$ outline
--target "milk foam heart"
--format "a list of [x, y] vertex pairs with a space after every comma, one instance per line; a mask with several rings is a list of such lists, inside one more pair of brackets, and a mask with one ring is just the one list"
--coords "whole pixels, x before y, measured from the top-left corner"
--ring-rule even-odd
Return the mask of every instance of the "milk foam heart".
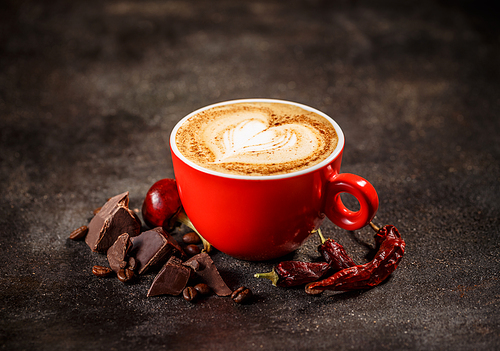
[[203, 167], [225, 173], [248, 175], [266, 175], [288, 173], [309, 167], [322, 161], [335, 149], [338, 142], [334, 127], [323, 117], [296, 106], [276, 103], [240, 103], [209, 109], [191, 117], [179, 128], [176, 137], [176, 145], [185, 157]]
[[310, 156], [318, 146], [318, 141], [313, 131], [304, 125], [296, 124], [285, 124], [277, 126], [270, 126], [268, 122], [260, 118], [256, 118], [250, 114], [244, 114], [241, 122], [223, 128], [219, 125], [216, 126], [220, 128], [208, 128], [205, 133], [208, 147], [214, 153], [215, 159], [212, 163], [241, 162], [255, 164], [269, 164], [282, 162], [284, 160], [292, 161], [301, 159]]

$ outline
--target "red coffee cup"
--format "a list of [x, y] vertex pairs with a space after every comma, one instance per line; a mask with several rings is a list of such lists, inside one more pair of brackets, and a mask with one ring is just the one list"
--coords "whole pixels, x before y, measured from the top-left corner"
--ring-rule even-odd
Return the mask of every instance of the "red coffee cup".
[[[314, 230], [318, 228], [326, 216], [336, 225], [347, 230], [357, 230], [368, 224], [373, 218], [378, 208], [378, 196], [373, 186], [363, 178], [354, 174], [340, 173], [341, 160], [345, 141], [343, 132], [336, 122], [322, 112], [304, 105], [287, 101], [267, 99], [244, 99], [224, 102], [208, 106], [193, 112], [184, 118], [174, 127], [170, 139], [170, 145], [175, 176], [182, 204], [187, 215], [198, 232], [218, 250], [236, 258], [253, 261], [267, 260], [285, 255], [299, 248]], [[248, 176], [234, 175], [213, 171], [199, 166], [182, 155], [175, 144], [176, 132], [186, 119], [205, 110], [213, 107], [242, 102], [268, 102], [295, 105], [324, 117], [332, 124], [338, 135], [338, 146], [327, 159], [307, 169], [286, 174], [263, 176]], [[348, 193], [355, 197], [359, 203], [359, 210], [353, 211], [345, 207], [340, 197], [340, 193]]]

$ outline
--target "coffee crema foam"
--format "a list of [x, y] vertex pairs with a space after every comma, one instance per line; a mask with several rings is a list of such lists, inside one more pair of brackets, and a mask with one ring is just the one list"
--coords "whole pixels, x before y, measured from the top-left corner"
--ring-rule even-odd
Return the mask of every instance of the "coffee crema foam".
[[328, 120], [317, 114], [294, 105], [269, 102], [243, 102], [210, 108], [188, 118], [177, 131], [175, 138], [176, 145], [183, 156], [201, 167], [228, 174], [260, 176], [283, 174], [306, 169], [326, 159], [336, 148], [338, 139], [335, 129]]

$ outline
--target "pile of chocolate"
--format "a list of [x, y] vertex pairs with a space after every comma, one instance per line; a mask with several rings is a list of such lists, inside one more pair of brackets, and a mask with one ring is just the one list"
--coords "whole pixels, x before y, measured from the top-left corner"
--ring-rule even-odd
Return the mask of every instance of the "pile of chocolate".
[[[189, 250], [184, 250], [180, 244], [166, 231], [161, 226], [141, 232], [141, 222], [136, 213], [128, 208], [129, 198], [129, 193], [125, 192], [111, 198], [99, 209], [94, 212], [94, 216], [88, 226], [82, 226], [70, 234], [70, 240], [84, 240], [93, 252], [106, 253], [109, 267], [101, 266], [94, 266], [92, 270], [95, 275], [101, 277], [109, 276], [115, 273], [119, 280], [125, 283], [133, 282], [135, 276], [159, 270], [148, 291], [146, 296], [169, 295], [182, 295], [188, 301], [195, 301], [198, 295], [208, 295], [213, 292], [218, 296], [230, 296], [236, 303], [249, 303], [252, 298], [252, 291], [244, 286], [233, 291], [228, 287], [219, 273], [211, 257], [205, 252], [197, 252], [192, 249], [197, 238], [193, 238], [193, 232], [186, 236]], [[190, 285], [191, 281], [197, 284]]]

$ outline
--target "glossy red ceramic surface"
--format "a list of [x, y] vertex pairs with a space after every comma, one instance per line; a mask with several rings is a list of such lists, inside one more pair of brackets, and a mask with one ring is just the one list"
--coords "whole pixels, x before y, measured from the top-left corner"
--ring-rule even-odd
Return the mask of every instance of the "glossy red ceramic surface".
[[[282, 256], [296, 250], [322, 222], [326, 215], [337, 225], [344, 229], [353, 230], [363, 227], [372, 219], [378, 209], [378, 196], [373, 186], [361, 177], [351, 174], [339, 174], [343, 150], [344, 141], [342, 133], [339, 147], [328, 162], [305, 172], [269, 177], [239, 177], [206, 170], [187, 161], [171, 143], [172, 160], [180, 196], [185, 212], [201, 235], [217, 249], [234, 257], [247, 260], [266, 260]], [[355, 212], [349, 210], [341, 203], [340, 194], [344, 192], [352, 195], [359, 201], [360, 209]]]

